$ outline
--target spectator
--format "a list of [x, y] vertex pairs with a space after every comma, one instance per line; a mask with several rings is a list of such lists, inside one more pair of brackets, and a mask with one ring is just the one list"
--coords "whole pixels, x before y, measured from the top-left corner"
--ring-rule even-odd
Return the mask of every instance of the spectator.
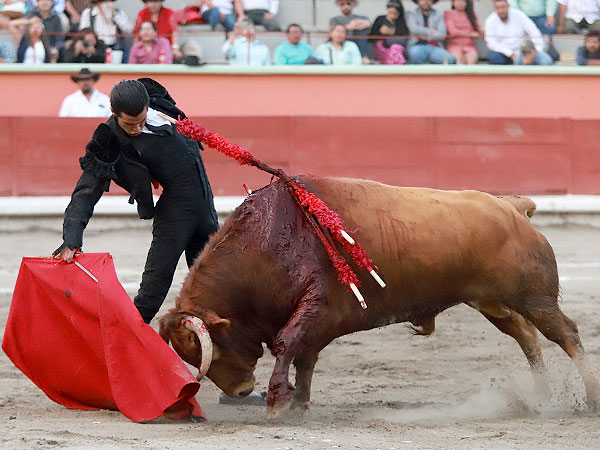
[[[383, 39], [378, 39], [374, 41], [375, 50], [374, 53], [376, 59], [383, 64], [405, 64], [404, 52], [409, 31], [405, 21], [404, 10], [400, 0], [390, 0], [386, 6], [386, 15], [382, 15], [377, 17], [374, 22], [369, 33], [370, 36], [390, 36], [389, 38]], [[391, 36], [405, 36], [401, 38]]]
[[279, 7], [279, 0], [241, 0], [244, 12], [244, 16], [240, 18], [246, 18], [256, 25], [263, 25], [267, 31], [282, 31], [276, 17]]
[[156, 25], [151, 21], [143, 21], [138, 30], [139, 40], [132, 46], [129, 59], [129, 64], [172, 64], [173, 60], [170, 43], [165, 37], [158, 37]]
[[311, 57], [313, 53], [311, 46], [301, 41], [304, 34], [302, 27], [298, 24], [291, 24], [287, 27], [286, 34], [287, 42], [283, 42], [277, 46], [274, 52], [274, 64], [279, 65], [295, 65], [304, 64], [307, 58]]
[[[54, 13], [58, 16], [61, 23], [61, 27], [63, 31], [68, 30], [69, 28], [69, 20], [65, 12], [65, 0], [53, 0], [51, 8]], [[27, 0], [27, 7], [29, 12], [35, 9], [38, 5], [38, 0]], [[46, 27], [47, 31], [48, 31], [47, 25]]]
[[315, 56], [323, 61], [324, 64], [337, 65], [362, 65], [362, 60], [359, 48], [354, 42], [346, 39], [347, 35], [346, 27], [342, 24], [334, 24], [331, 28], [328, 42], [322, 44], [316, 49]]
[[554, 61], [550, 58], [545, 58], [537, 51], [535, 45], [531, 40], [528, 39], [521, 42], [520, 49], [520, 53], [517, 57], [515, 61], [515, 65], [552, 65]]
[[0, 40], [0, 63], [13, 63], [15, 60], [15, 49], [12, 43], [4, 40]]
[[441, 64], [445, 63], [454, 64], [456, 59], [443, 47], [443, 42], [446, 36], [446, 28], [444, 18], [444, 14], [432, 8], [432, 4], [438, 0], [414, 0], [418, 6], [414, 11], [407, 12], [407, 24], [411, 35], [418, 36], [409, 40], [409, 46], [408, 50], [409, 62], [413, 64], [423, 64], [427, 63], [436, 64]]
[[[24, 17], [27, 11], [27, 6], [25, 1], [13, 0], [0, 0], [0, 29], [4, 29], [9, 30], [9, 25], [11, 21], [16, 19], [20, 19]], [[20, 35], [17, 37], [13, 36], [16, 43], [20, 39]]]
[[163, 7], [163, 0], [143, 0], [146, 7], [138, 12], [134, 28], [137, 38], [140, 25], [145, 21], [149, 21], [153, 22], [157, 30], [157, 36], [168, 39], [172, 49], [172, 57], [176, 60], [180, 60], [182, 55], [179, 43], [178, 25], [175, 18], [173, 9]]
[[98, 39], [95, 33], [89, 28], [87, 29], [81, 30], [82, 35], [75, 38], [65, 46], [64, 57], [64, 62], [69, 63], [80, 63], [84, 64], [95, 63], [105, 63], [106, 45]]
[[329, 22], [330, 28], [334, 25], [341, 24], [345, 26], [347, 36], [350, 36], [349, 40], [355, 43], [359, 49], [364, 63], [370, 63], [370, 58], [369, 57], [370, 53], [369, 44], [366, 38], [369, 32], [371, 25], [370, 20], [365, 16], [353, 14], [352, 10], [356, 5], [356, 0], [336, 0], [336, 3], [341, 11], [341, 15], [333, 17]]
[[91, 72], [88, 68], [83, 68], [76, 75], [71, 75], [71, 79], [79, 85], [78, 91], [65, 97], [61, 105], [59, 117], [111, 117], [110, 101], [109, 97], [95, 89], [94, 85], [98, 80], [101, 74]]
[[511, 8], [520, 10], [526, 14], [535, 24], [543, 35], [553, 35], [555, 32], [555, 17], [557, 10], [557, 0], [508, 0], [509, 5]]
[[24, 36], [18, 49], [17, 54], [17, 62], [20, 63], [33, 65], [37, 65], [51, 62], [50, 57], [51, 57], [50, 48], [44, 35], [44, 26], [40, 18], [36, 18], [31, 24], [26, 26]]
[[452, 0], [452, 10], [445, 11], [445, 20], [448, 38], [447, 39], [446, 48], [451, 55], [456, 59], [457, 63], [466, 64], [476, 64], [478, 60], [478, 54], [475, 39], [483, 36], [483, 31], [479, 24], [473, 8], [473, 4], [472, 0]]
[[217, 25], [222, 24], [224, 27], [227, 33], [232, 32], [236, 21], [234, 10], [238, 17], [244, 17], [244, 11], [241, 0], [201, 0], [201, 7], [200, 11], [202, 15], [202, 19], [205, 23], [210, 24], [213, 31], [216, 29]]
[[[21, 33], [17, 30], [26, 25], [30, 25], [35, 21], [40, 19], [44, 26], [45, 38], [49, 47], [52, 62], [58, 61], [59, 51], [63, 48], [65, 36], [60, 18], [52, 8], [53, 3], [52, 0], [39, 0], [36, 7], [27, 14], [26, 18], [13, 20], [9, 25], [14, 36], [17, 36]], [[19, 40], [20, 42], [19, 47], [26, 46], [25, 37], [21, 36]]]
[[79, 29], [79, 24], [81, 17], [82, 12], [86, 9], [92, 7], [92, 0], [65, 0], [65, 10], [69, 17], [72, 28], [73, 31]]
[[109, 0], [92, 0], [92, 7], [86, 9], [82, 12], [79, 25], [79, 29], [92, 28], [96, 34], [107, 46], [114, 50], [120, 50], [124, 52], [124, 61], [126, 61], [126, 55], [130, 46], [128, 41], [125, 37], [119, 35], [132, 33], [133, 27], [127, 15], [119, 8], [115, 7], [113, 1]]
[[509, 7], [507, 0], [494, 0], [494, 10], [486, 20], [485, 25], [485, 38], [489, 51], [488, 60], [490, 64], [512, 64], [520, 60], [521, 56], [520, 47], [521, 43], [524, 39], [528, 38], [535, 44], [537, 55], [543, 65], [552, 64], [552, 57], [543, 51], [543, 42], [540, 31], [529, 17], [528, 17], [521, 11]]
[[558, 33], [577, 34], [581, 34], [586, 30], [600, 31], [600, 1], [596, 0], [557, 0], [559, 4], [559, 16]]
[[578, 65], [591, 65], [596, 66], [600, 65], [600, 32], [592, 30], [587, 33], [584, 42], [584, 46], [579, 47], [577, 51], [576, 61]]
[[269, 48], [263, 43], [256, 39], [256, 32], [254, 24], [251, 21], [243, 20], [235, 24], [233, 31], [223, 45], [222, 49], [226, 57], [229, 61], [231, 65], [248, 66], [263, 66], [271, 64]]

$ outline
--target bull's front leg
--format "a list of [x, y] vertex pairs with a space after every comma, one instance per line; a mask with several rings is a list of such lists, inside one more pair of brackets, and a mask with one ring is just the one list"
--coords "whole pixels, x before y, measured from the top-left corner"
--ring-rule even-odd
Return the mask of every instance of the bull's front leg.
[[[320, 314], [319, 307], [323, 304], [318, 300], [312, 299], [301, 302], [294, 314], [278, 334], [272, 347], [272, 352], [276, 359], [275, 366], [269, 384], [267, 399], [267, 419], [274, 419], [279, 418], [287, 412], [293, 395], [294, 387], [289, 381], [289, 370], [292, 359], [298, 355], [307, 355], [307, 350], [312, 349], [316, 332], [319, 328], [316, 324], [317, 318]], [[310, 381], [306, 392], [306, 384], [298, 386], [301, 390], [299, 394], [308, 401], [306, 395], [310, 395]], [[316, 353], [313, 364], [308, 366], [309, 372], [304, 375], [312, 375], [312, 369], [316, 360]], [[300, 378], [302, 378], [302, 368]]]
[[296, 356], [293, 361], [293, 363], [296, 369], [296, 376], [295, 389], [291, 405], [291, 409], [297, 409], [302, 412], [308, 409], [310, 401], [311, 383], [315, 365], [318, 359], [318, 353], [314, 353], [308, 355]]

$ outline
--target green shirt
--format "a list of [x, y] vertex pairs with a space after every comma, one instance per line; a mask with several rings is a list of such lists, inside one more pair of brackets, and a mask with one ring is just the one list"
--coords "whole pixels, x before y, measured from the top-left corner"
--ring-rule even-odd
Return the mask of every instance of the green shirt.
[[508, 0], [509, 6], [520, 10], [530, 17], [551, 16], [555, 16], [557, 9], [557, 4], [556, 0]]
[[308, 57], [313, 55], [313, 50], [308, 44], [301, 42], [297, 45], [293, 45], [288, 42], [284, 42], [276, 47], [274, 54], [274, 65], [296, 65], [303, 64]]

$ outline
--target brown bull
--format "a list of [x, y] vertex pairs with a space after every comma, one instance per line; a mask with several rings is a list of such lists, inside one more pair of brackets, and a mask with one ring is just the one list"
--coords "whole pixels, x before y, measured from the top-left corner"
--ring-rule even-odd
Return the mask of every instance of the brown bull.
[[[600, 400], [600, 390], [589, 366], [574, 322], [562, 313], [558, 305], [559, 283], [554, 252], [544, 237], [528, 221], [536, 206], [531, 200], [517, 197], [498, 198], [478, 191], [443, 191], [420, 188], [400, 188], [362, 180], [303, 177], [302, 181], [342, 217], [348, 230], [358, 229], [354, 236], [374, 261], [387, 285], [384, 290], [365, 272], [356, 268], [369, 309], [363, 310], [352, 294], [339, 282], [323, 246], [280, 180], [250, 195], [212, 239], [191, 270], [176, 301], [176, 306], [160, 320], [160, 333], [187, 362], [200, 368], [202, 355], [197, 338], [184, 322], [187, 316], [198, 317], [206, 324], [214, 345], [211, 364], [206, 375], [229, 396], [245, 396], [253, 390], [255, 362], [263, 355], [263, 341], [277, 359], [268, 387], [267, 417], [278, 417], [287, 406], [306, 408], [309, 404], [311, 380], [318, 353], [336, 337], [397, 322], [411, 322], [417, 334], [428, 335], [434, 331], [436, 314], [462, 302], [476, 308], [497, 328], [517, 340], [532, 368], [536, 379], [543, 387], [545, 370], [536, 329], [559, 346], [573, 359], [584, 381], [589, 404], [594, 405]], [[289, 382], [289, 368], [292, 361], [296, 367], [295, 389]]]

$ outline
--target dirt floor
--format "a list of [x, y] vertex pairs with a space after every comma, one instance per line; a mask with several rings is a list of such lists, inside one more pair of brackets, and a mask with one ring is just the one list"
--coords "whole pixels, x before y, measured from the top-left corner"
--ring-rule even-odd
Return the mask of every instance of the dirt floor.
[[[177, 422], [163, 418], [150, 424], [135, 424], [116, 411], [72, 411], [52, 402], [0, 352], [0, 448], [5, 449], [235, 449], [459, 449], [600, 449], [599, 413], [589, 412], [583, 404], [585, 395], [580, 377], [569, 359], [556, 345], [542, 338], [544, 353], [550, 371], [552, 396], [540, 402], [534, 394], [532, 379], [524, 356], [515, 341], [499, 332], [476, 311], [460, 305], [438, 316], [436, 332], [429, 338], [413, 337], [407, 327], [401, 324], [338, 338], [322, 352], [314, 377], [311, 410], [302, 417], [292, 417], [277, 423], [266, 422], [264, 407], [219, 405], [219, 391], [209, 380], [203, 382], [197, 397], [209, 419], [206, 423]], [[563, 293], [562, 308], [577, 324], [595, 374], [600, 374], [600, 229], [572, 227], [539, 227], [556, 250]], [[3, 333], [21, 256], [45, 256], [59, 245], [60, 233], [40, 226], [28, 231], [0, 233], [0, 327]], [[86, 235], [86, 252], [109, 251], [113, 254], [119, 278], [132, 297], [136, 291], [150, 238], [149, 228], [101, 231], [92, 227]], [[258, 390], [265, 390], [275, 360], [268, 354], [260, 360], [256, 375]], [[173, 297], [180, 287], [187, 270], [180, 264], [174, 285], [162, 311], [172, 306]]]

